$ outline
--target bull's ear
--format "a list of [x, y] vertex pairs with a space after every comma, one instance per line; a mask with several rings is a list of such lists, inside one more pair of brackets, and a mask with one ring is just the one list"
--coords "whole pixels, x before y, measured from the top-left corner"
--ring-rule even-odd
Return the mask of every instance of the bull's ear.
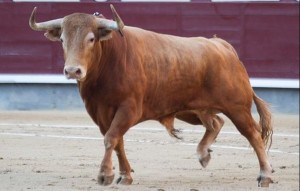
[[113, 31], [109, 30], [102, 28], [103, 29], [99, 29], [99, 37], [100, 41], [108, 40], [108, 39], [112, 38], [112, 32]]
[[45, 34], [44, 32], [44, 36], [50, 40], [53, 41], [60, 41], [61, 31], [61, 29], [57, 28], [52, 30], [47, 30]]

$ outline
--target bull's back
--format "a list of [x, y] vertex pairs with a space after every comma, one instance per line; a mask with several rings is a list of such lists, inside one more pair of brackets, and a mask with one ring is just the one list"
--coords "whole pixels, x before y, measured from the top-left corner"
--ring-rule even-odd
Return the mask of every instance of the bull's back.
[[[188, 107], [196, 100], [202, 100], [197, 107], [205, 107], [208, 105], [213, 105], [213, 102], [217, 103], [224, 94], [228, 91], [234, 92], [239, 85], [232, 82], [234, 81], [247, 83], [247, 75], [235, 51], [231, 45], [222, 39], [216, 38], [209, 39], [200, 37], [186, 38], [169, 35], [164, 35], [151, 32], [136, 28], [129, 28], [133, 42], [131, 48], [137, 52], [135, 57], [136, 64], [140, 65], [141, 71], [146, 78], [145, 83], [145, 97], [144, 101], [153, 109], [157, 108], [171, 110], [167, 112], [172, 112], [184, 109]], [[134, 47], [138, 42], [139, 46]]]

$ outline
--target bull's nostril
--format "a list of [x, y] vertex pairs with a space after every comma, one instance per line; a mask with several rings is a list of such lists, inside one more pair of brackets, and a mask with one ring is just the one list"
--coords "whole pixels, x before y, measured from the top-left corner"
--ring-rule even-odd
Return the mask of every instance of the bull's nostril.
[[80, 69], [78, 68], [75, 73], [76, 73], [77, 76], [80, 76], [82, 73]]
[[67, 75], [68, 75], [68, 73], [67, 69], [64, 69], [64, 74]]

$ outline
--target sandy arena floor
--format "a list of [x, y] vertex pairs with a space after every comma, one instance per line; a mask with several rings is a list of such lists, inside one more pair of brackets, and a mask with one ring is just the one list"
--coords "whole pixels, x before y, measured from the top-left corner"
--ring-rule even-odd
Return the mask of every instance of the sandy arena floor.
[[[183, 141], [176, 140], [170, 137], [158, 122], [150, 121], [140, 124], [130, 130], [126, 135], [125, 147], [129, 161], [134, 171], [133, 175], [134, 181], [131, 186], [123, 186], [114, 184], [104, 187], [97, 184], [96, 179], [104, 151], [103, 138], [98, 129], [84, 111], [67, 112], [57, 111], [33, 111], [29, 112], [13, 111], [0, 111], [0, 190], [6, 191], [35, 190], [51, 191], [82, 190], [139, 191], [159, 191], [236, 190], [299, 190], [299, 115], [274, 115], [274, 128], [273, 145], [269, 153], [270, 160], [275, 170], [273, 177], [276, 183], [271, 185], [269, 189], [258, 189], [256, 179], [259, 172], [258, 161], [255, 154], [250, 148], [245, 138], [241, 136], [232, 124], [227, 120], [213, 147], [212, 159], [206, 169], [201, 168], [196, 153], [196, 147], [204, 132], [204, 127], [192, 126], [177, 120], [175, 126], [183, 130], [182, 135]], [[118, 174], [118, 166], [117, 159], [114, 155], [113, 161], [115, 168], [116, 178]]]

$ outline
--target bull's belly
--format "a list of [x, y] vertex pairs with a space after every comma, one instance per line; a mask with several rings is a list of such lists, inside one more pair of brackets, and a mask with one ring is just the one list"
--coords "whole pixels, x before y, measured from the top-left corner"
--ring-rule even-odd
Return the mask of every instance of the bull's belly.
[[174, 116], [180, 113], [185, 119], [185, 117], [193, 119], [196, 112], [201, 112], [218, 113], [218, 110], [214, 108], [214, 106], [207, 107], [207, 104], [199, 100], [180, 100], [163, 99], [163, 98], [161, 99], [155, 103], [150, 104], [144, 103], [143, 108], [143, 113], [141, 121], [148, 120], [157, 120], [162, 118], [166, 116]]

